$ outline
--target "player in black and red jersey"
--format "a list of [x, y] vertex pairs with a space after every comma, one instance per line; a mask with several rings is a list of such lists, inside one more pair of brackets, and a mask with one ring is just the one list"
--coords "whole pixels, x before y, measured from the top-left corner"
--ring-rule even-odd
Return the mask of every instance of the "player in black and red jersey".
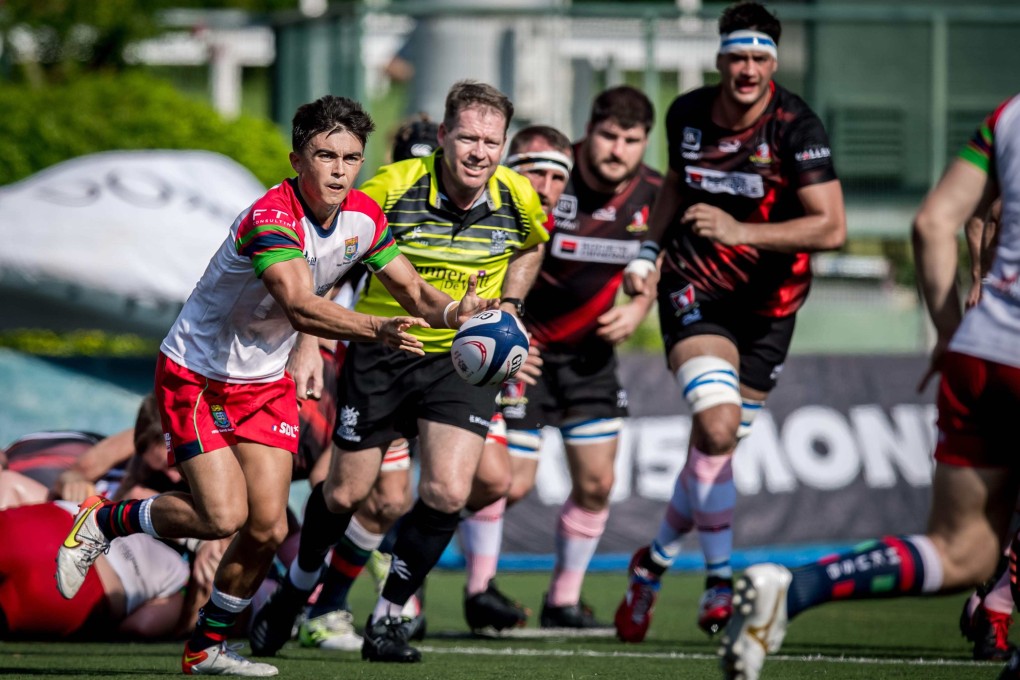
[[647, 277], [659, 268], [658, 294], [660, 319], [669, 365], [694, 413], [687, 459], [654, 542], [636, 552], [630, 564], [630, 587], [615, 616], [619, 638], [639, 642], [646, 635], [661, 576], [678, 553], [683, 536], [696, 528], [706, 560], [708, 585], [699, 607], [698, 624], [710, 634], [719, 630], [732, 614], [732, 521], [736, 495], [732, 474], [732, 455], [775, 383], [787, 354], [797, 312], [807, 296], [810, 283], [810, 252], [840, 248], [846, 231], [842, 191], [832, 163], [828, 138], [820, 121], [803, 100], [771, 80], [777, 68], [777, 47], [781, 30], [778, 20], [758, 2], [732, 4], [720, 17], [719, 85], [694, 90], [675, 99], [666, 117], [670, 166], [651, 213], [648, 235], [637, 258], [626, 267], [625, 289], [643, 294], [653, 285]]
[[[626, 85], [603, 91], [594, 101], [584, 138], [573, 147], [574, 167], [553, 138], [529, 140], [529, 144], [513, 148], [505, 164], [528, 176], [543, 197], [549, 193], [538, 184], [556, 176], [569, 181], [558, 200], [552, 203], [556, 227], [537, 280], [519, 310], [544, 362], [536, 385], [508, 384], [501, 395], [513, 476], [508, 498], [488, 507], [463, 522], [460, 530], [468, 560], [468, 600], [464, 603], [469, 625], [474, 629], [524, 622], [493, 599], [501, 595], [487, 584], [495, 572], [501, 533], [502, 503], [513, 504], [533, 488], [541, 445], [540, 432], [544, 425], [557, 426], [562, 433], [573, 481], [571, 493], [559, 512], [555, 569], [540, 613], [543, 628], [590, 628], [600, 626], [580, 597], [583, 577], [607, 523], [618, 436], [626, 410], [627, 398], [617, 379], [614, 346], [626, 340], [640, 323], [655, 300], [651, 291], [615, 305], [625, 265], [636, 256], [646, 235], [649, 209], [662, 177], [641, 162], [654, 119], [653, 105], [642, 92]], [[483, 608], [483, 602], [492, 599], [493, 607]]]

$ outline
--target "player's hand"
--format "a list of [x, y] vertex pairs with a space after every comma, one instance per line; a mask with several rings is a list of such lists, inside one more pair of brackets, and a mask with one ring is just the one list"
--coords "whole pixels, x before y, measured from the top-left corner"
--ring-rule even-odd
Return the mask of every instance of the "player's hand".
[[300, 334], [288, 358], [286, 370], [295, 381], [297, 396], [299, 400], [320, 398], [324, 384], [323, 373], [324, 362], [318, 346], [318, 341], [316, 337], [304, 334]]
[[739, 245], [746, 242], [745, 232], [746, 226], [737, 221], [727, 212], [717, 207], [702, 203], [698, 203], [691, 206], [683, 213], [682, 222], [689, 224], [694, 234], [729, 246]]
[[76, 503], [80, 503], [97, 492], [93, 482], [85, 478], [76, 470], [71, 469], [63, 471], [55, 482], [51, 491], [52, 497]]
[[467, 291], [456, 308], [456, 320], [455, 325], [458, 328], [471, 317], [481, 312], [492, 309], [496, 309], [499, 305], [499, 299], [480, 298], [476, 293], [478, 277], [475, 273], [469, 277]]
[[979, 303], [982, 295], [982, 284], [980, 280], [973, 282], [968, 293], [965, 303], [965, 309], [970, 309]]
[[528, 385], [536, 385], [544, 362], [541, 356], [540, 348], [533, 341], [529, 343], [528, 355], [524, 363], [513, 378]]
[[418, 338], [406, 332], [410, 328], [414, 326], [429, 328], [430, 326], [424, 319], [417, 317], [400, 316], [382, 319], [376, 334], [376, 339], [391, 348], [422, 356], [424, 355], [423, 344]]
[[614, 307], [598, 317], [599, 326], [595, 334], [603, 340], [613, 345], [618, 345], [630, 337], [643, 320], [646, 310], [632, 302]]
[[211, 591], [216, 572], [229, 541], [221, 540], [209, 540], [200, 542], [195, 552], [195, 557], [192, 569], [192, 579], [195, 586], [201, 588], [207, 588]]

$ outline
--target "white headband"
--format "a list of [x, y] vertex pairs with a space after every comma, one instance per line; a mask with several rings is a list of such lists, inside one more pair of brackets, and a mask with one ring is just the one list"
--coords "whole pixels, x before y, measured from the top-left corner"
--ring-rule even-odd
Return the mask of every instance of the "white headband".
[[762, 32], [751, 30], [738, 30], [730, 33], [721, 35], [720, 54], [725, 54], [743, 51], [761, 51], [769, 54], [774, 58], [778, 58], [776, 42], [768, 35]]
[[564, 178], [568, 179], [572, 168], [572, 160], [562, 152], [551, 150], [528, 152], [512, 155], [507, 158], [504, 164], [508, 167], [518, 172], [523, 172], [533, 170], [552, 170], [562, 174]]

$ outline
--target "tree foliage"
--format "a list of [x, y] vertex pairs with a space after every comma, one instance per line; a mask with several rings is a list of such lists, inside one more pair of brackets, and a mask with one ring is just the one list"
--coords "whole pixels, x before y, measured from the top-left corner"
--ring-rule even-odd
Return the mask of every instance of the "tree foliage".
[[288, 162], [289, 145], [283, 134], [269, 121], [244, 116], [228, 122], [206, 103], [183, 96], [168, 83], [155, 80], [143, 73], [131, 71], [123, 74], [105, 74], [82, 76], [68, 83], [35, 88], [20, 84], [0, 85], [0, 158], [0, 185], [15, 181], [63, 160], [98, 151], [128, 149], [202, 149], [223, 153], [248, 168], [268, 187], [293, 173]]

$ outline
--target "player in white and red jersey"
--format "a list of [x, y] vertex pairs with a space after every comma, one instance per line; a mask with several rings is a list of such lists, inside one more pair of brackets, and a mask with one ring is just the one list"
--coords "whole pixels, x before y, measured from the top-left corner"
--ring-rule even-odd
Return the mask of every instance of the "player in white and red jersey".
[[[219, 565], [211, 597], [183, 654], [182, 669], [186, 674], [217, 673], [274, 676], [278, 669], [268, 664], [253, 664], [225, 647], [224, 634], [250, 602], [287, 531], [286, 511], [292, 465], [299, 435], [295, 383], [284, 371], [297, 331], [328, 338], [381, 342], [393, 349], [420, 355], [422, 343], [407, 331], [413, 326], [458, 327], [461, 320], [490, 305], [475, 296], [473, 282], [461, 304], [426, 283], [396, 247], [381, 209], [353, 186], [364, 159], [364, 145], [375, 124], [358, 103], [343, 97], [327, 96], [298, 108], [293, 120], [291, 164], [298, 176], [275, 187], [238, 217], [162, 344], [155, 382], [170, 462], [179, 466], [189, 482], [192, 493], [167, 493], [149, 499], [113, 504], [97, 496], [86, 500], [57, 557], [57, 582], [62, 595], [72, 599], [97, 556], [117, 537], [141, 532], [164, 537], [224, 538], [236, 534]], [[363, 261], [404, 308], [417, 315], [386, 318], [352, 312], [326, 299], [349, 268]]]
[[[942, 373], [938, 393], [938, 429], [932, 503], [927, 534], [879, 538], [849, 551], [791, 571], [776, 564], [753, 565], [737, 584], [734, 599], [736, 612], [722, 640], [723, 671], [727, 678], [757, 679], [766, 652], [775, 652], [783, 641], [788, 619], [827, 601], [949, 592], [980, 584], [994, 573], [1020, 486], [1013, 423], [1020, 406], [1020, 119], [1020, 98], [1018, 94], [993, 111], [925, 200], [914, 222], [915, 265], [923, 296], [937, 334], [931, 368]], [[986, 214], [988, 204], [1000, 193], [1002, 202], [998, 246], [980, 301], [963, 316], [956, 281], [959, 233], [969, 216]], [[1015, 651], [1000, 678], [1020, 678], [1020, 655]], [[1010, 556], [1014, 599], [1018, 597], [1016, 582], [1016, 553], [1020, 546], [1020, 535], [1014, 538]]]
[[802, 99], [774, 82], [781, 28], [777, 19], [758, 2], [738, 2], [726, 9], [718, 22], [721, 38], [717, 61], [721, 83], [681, 95], [672, 104], [666, 118], [670, 165], [650, 215], [648, 238], [626, 270], [625, 289], [642, 292], [652, 285], [643, 278], [658, 268], [659, 318], [670, 372], [674, 374], [693, 415], [688, 454], [653, 542], [636, 551], [631, 561], [629, 588], [615, 616], [619, 638], [635, 642], [645, 638], [661, 577], [679, 553], [685, 535], [696, 530], [706, 565], [706, 589], [698, 605], [698, 626], [712, 635], [726, 623], [732, 611], [732, 524], [736, 500], [732, 456], [776, 382], [789, 349], [797, 311], [806, 298], [810, 283], [810, 252], [841, 247], [846, 233], [843, 198], [823, 124]]

